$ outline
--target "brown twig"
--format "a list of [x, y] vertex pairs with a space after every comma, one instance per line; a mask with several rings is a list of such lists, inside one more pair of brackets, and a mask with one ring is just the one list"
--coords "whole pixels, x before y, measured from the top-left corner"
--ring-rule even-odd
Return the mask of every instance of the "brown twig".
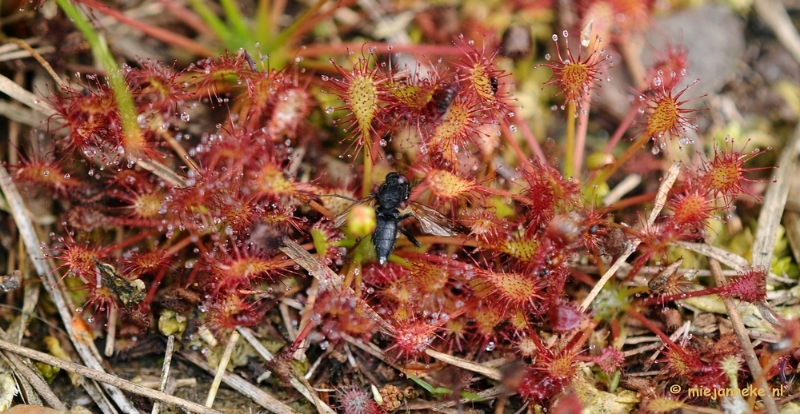
[[[84, 363], [91, 368], [104, 373], [99, 354], [90, 341], [84, 341], [76, 330], [71, 310], [74, 306], [68, 308], [64, 296], [59, 288], [53, 269], [41, 251], [39, 238], [31, 222], [26, 213], [26, 208], [18, 191], [6, 169], [0, 165], [0, 186], [5, 196], [17, 227], [36, 271], [50, 294], [74, 346]], [[130, 413], [139, 413], [136, 409], [118, 388], [106, 384], [105, 389], [117, 405], [124, 411]], [[0, 84], [4, 78], [0, 75]]]
[[[274, 358], [273, 354], [262, 345], [257, 339], [252, 331], [248, 328], [239, 327], [237, 330], [242, 336], [256, 351], [266, 362], [271, 362]], [[316, 398], [314, 396], [315, 390], [306, 386], [294, 377], [290, 378], [290, 384], [310, 402], [315, 402]], [[322, 401], [321, 403], [321, 411], [327, 414], [335, 414], [335, 411]]]
[[[175, 338], [172, 334], [168, 337], [168, 341], [166, 347], [164, 360], [162, 366], [162, 373], [160, 381], [158, 388], [159, 391], [164, 392], [169, 378], [169, 373], [171, 365], [171, 361], [174, 350], [174, 346]], [[151, 414], [158, 414], [160, 410], [160, 401], [156, 401], [153, 406]]]
[[[15, 369], [15, 373], [23, 378], [46, 403], [56, 410], [66, 410], [67, 408], [53, 392], [47, 383], [38, 372], [34, 372], [29, 365], [26, 364], [11, 352], [3, 354]], [[4, 341], [8, 339], [5, 332], [0, 329], [0, 339]]]
[[786, 49], [787, 49], [797, 62], [800, 62], [800, 37], [797, 30], [788, 14], [784, 5], [780, 0], [755, 0], [754, 7], [760, 18], [775, 32], [776, 36]]
[[[135, 394], [140, 395], [182, 408], [194, 413], [221, 414], [221, 412], [203, 406], [199, 404], [188, 401], [147, 388], [130, 382], [112, 375], [80, 365], [40, 352], [27, 348], [22, 347], [0, 339], [0, 349], [1, 349], [51, 365], [70, 372], [74, 372], [88, 378], [93, 379], [98, 381]], [[138, 413], [138, 409], [130, 412]]]
[[[260, 389], [243, 378], [237, 375], [229, 373], [223, 373], [222, 381], [235, 390], [243, 394], [264, 408], [276, 414], [299, 414], [298, 412]], [[189, 361], [208, 372], [213, 374], [214, 370], [209, 367], [204, 358], [195, 352], [181, 352], [180, 355]]]
[[42, 57], [40, 53], [31, 47], [28, 43], [21, 39], [13, 38], [9, 38], [8, 41], [14, 43], [22, 49], [28, 51], [33, 58], [43, 67], [58, 85], [62, 89], [66, 87], [67, 85], [53, 69], [49, 63]]
[[[637, 239], [633, 239], [626, 250], [609, 269], [605, 273], [582, 303], [580, 309], [585, 312], [608, 281], [616, 272], [637, 248], [641, 241]], [[656, 197], [655, 203], [647, 222], [648, 225], [652, 225], [663, 208], [666, 203], [669, 191], [677, 179], [680, 169], [680, 163], [675, 162], [668, 171], [659, 188]]]
[[213, 382], [210, 388], [208, 396], [205, 403], [206, 407], [212, 407], [213, 403], [222, 380], [222, 377], [225, 373], [229, 361], [234, 348], [239, 339], [240, 335], [237, 331], [233, 331], [230, 336], [218, 365]]

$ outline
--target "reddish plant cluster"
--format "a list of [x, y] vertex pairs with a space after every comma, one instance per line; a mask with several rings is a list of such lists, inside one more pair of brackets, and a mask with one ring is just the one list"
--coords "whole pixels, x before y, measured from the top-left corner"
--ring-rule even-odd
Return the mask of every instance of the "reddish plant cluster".
[[444, 67], [441, 62], [391, 63], [377, 63], [373, 52], [357, 57], [349, 70], [332, 61], [340, 77], [322, 76], [333, 88], [332, 92], [340, 96], [345, 105], [335, 108], [328, 108], [326, 112], [347, 111], [347, 115], [340, 121], [346, 125], [344, 129], [351, 137], [356, 155], [364, 146], [370, 159], [377, 151], [374, 146], [386, 147], [391, 139], [401, 134], [409, 136], [398, 143], [400, 148], [413, 154], [418, 159], [427, 159], [456, 167], [476, 163], [472, 157], [481, 142], [492, 139], [485, 127], [508, 121], [514, 114], [506, 73], [497, 67], [494, 53], [487, 53], [485, 49], [478, 50], [472, 41], [461, 38], [456, 44], [464, 55], [450, 67]]
[[[124, 70], [135, 103], [142, 135], [123, 135], [111, 90], [93, 77], [83, 86], [59, 91], [49, 99], [55, 110], [52, 146], [43, 155], [33, 151], [13, 169], [16, 181], [60, 198], [66, 207], [67, 227], [82, 230], [82, 240], [55, 238], [52, 248], [65, 276], [76, 276], [90, 293], [86, 306], [121, 307], [129, 314], [153, 317], [163, 308], [198, 319], [220, 338], [237, 327], [261, 325], [278, 302], [307, 305], [294, 345], [306, 340], [327, 347], [352, 339], [382, 346], [389, 362], [401, 364], [427, 358], [429, 349], [479, 357], [516, 354], [525, 366], [516, 384], [519, 395], [536, 404], [549, 404], [583, 374], [582, 364], [593, 364], [608, 378], [628, 368], [623, 352], [613, 342], [620, 336], [617, 324], [599, 353], [583, 347], [593, 328], [630, 307], [634, 292], [623, 293], [618, 308], [594, 309], [596, 320], [578, 301], [584, 285], [597, 282], [581, 268], [603, 269], [625, 252], [630, 238], [639, 240], [630, 280], [648, 263], [666, 260], [676, 241], [704, 241], [709, 220], [725, 212], [753, 179], [745, 163], [759, 155], [715, 147], [713, 158], [686, 172], [687, 178], [670, 190], [666, 213], [654, 222], [628, 228], [615, 222], [615, 207], [603, 207], [591, 194], [597, 188], [562, 174], [557, 166], [526, 159], [513, 136], [515, 111], [511, 75], [501, 70], [495, 53], [460, 37], [454, 44], [459, 57], [446, 61], [384, 62], [372, 51], [334, 66], [316, 79], [295, 66], [272, 71], [243, 53], [204, 60], [181, 71], [147, 60]], [[344, 183], [361, 182], [361, 194], [371, 194], [377, 180], [397, 169], [419, 182], [410, 195], [465, 232], [455, 237], [424, 233], [426, 223], [418, 216], [420, 233], [410, 217], [398, 224], [417, 236], [419, 247], [400, 237], [387, 264], [377, 262], [369, 237], [375, 226], [375, 213], [354, 218], [364, 224], [338, 228], [332, 223], [352, 204], [332, 195], [353, 194]], [[645, 140], [683, 136], [692, 119], [673, 83], [656, 76], [641, 102]], [[556, 49], [558, 61], [541, 65], [554, 71], [550, 84], [572, 105], [587, 105], [608, 56], [594, 47], [586, 58]], [[673, 343], [654, 324], [641, 323], [665, 339], [665, 377], [690, 378], [692, 386], [725, 387], [727, 379], [719, 366], [705, 359], [711, 352]], [[287, 238], [312, 251], [343, 280], [340, 292], [313, 285], [280, 250]], [[724, 286], [699, 292], [761, 303], [766, 297], [766, 270], [751, 270]], [[336, 399], [346, 413], [383, 413], [361, 388], [345, 388]], [[664, 273], [651, 286], [661, 305], [684, 297], [678, 271]], [[514, 148], [518, 163], [512, 170], [485, 164], [502, 151], [500, 141]], [[339, 110], [344, 134], [313, 125], [308, 119], [321, 119]], [[341, 107], [318, 108], [313, 84], [342, 99]], [[587, 178], [606, 181], [629, 157], [610, 162]], [[117, 226], [125, 236], [144, 229], [144, 236], [115, 242], [110, 230]], [[345, 174], [330, 174], [346, 156]], [[667, 60], [680, 61], [681, 49], [673, 49]], [[635, 303], [642, 308], [657, 302], [650, 297]], [[619, 14], [626, 2], [608, 2]], [[336, 144], [352, 140], [346, 151]]]

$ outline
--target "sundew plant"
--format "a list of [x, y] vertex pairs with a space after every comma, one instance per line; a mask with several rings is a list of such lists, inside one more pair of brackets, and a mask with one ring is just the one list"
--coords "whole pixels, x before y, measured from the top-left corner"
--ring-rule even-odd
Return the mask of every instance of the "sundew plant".
[[[766, 252], [755, 251], [754, 230], [766, 188], [777, 185], [777, 147], [728, 123], [720, 128], [714, 94], [692, 72], [691, 43], [670, 38], [645, 61], [637, 47], [659, 17], [684, 6], [610, 0], [551, 2], [468, 2], [435, 6], [421, 2], [396, 2], [145, 1], [135, 7], [124, 2], [60, 0], [21, 7], [2, 19], [28, 22], [12, 42], [12, 23], [3, 23], [4, 40], [33, 55], [3, 69], [27, 90], [10, 96], [44, 115], [29, 123], [7, 114], [10, 134], [3, 153], [8, 177], [3, 189], [10, 206], [18, 189], [26, 215], [7, 208], [3, 253], [10, 279], [16, 270], [22, 287], [3, 284], [8, 306], [71, 326], [58, 335], [34, 319], [21, 336], [23, 346], [57, 355], [41, 338], [52, 337], [71, 352], [77, 341], [100, 347], [111, 375], [133, 362], [160, 365], [167, 344], [182, 361], [171, 375], [187, 377], [186, 365], [211, 366], [211, 375], [196, 381], [211, 384], [215, 367], [271, 396], [232, 403], [211, 392], [206, 406], [239, 411], [258, 406], [277, 412], [383, 413], [396, 411], [664, 413], [686, 408], [709, 412], [778, 412], [798, 390], [793, 378], [800, 358], [800, 327], [789, 291], [800, 273], [777, 221]], [[112, 404], [148, 412], [156, 401], [202, 412], [184, 391], [138, 399], [129, 394], [114, 395]], [[400, 174], [410, 188], [393, 209], [378, 191], [391, 172]], [[68, 405], [66, 377], [42, 369], [54, 395]], [[376, 256], [374, 235], [397, 237], [384, 262]], [[61, 53], [37, 31], [70, 39], [74, 52]], [[757, 399], [713, 393], [748, 387], [769, 390]], [[10, 329], [22, 313], [9, 310], [0, 326]], [[607, 88], [622, 91], [618, 103], [599, 98]], [[37, 304], [23, 293], [45, 282]], [[30, 403], [28, 397], [11, 397], [5, 406]], [[39, 244], [22, 248], [26, 230]], [[606, 105], [618, 106], [623, 116], [613, 116]], [[225, 382], [238, 393], [246, 386]]]

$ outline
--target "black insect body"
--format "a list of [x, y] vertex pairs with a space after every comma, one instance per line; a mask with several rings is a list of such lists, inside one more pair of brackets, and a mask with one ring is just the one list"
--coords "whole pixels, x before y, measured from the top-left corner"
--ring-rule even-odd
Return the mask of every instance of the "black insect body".
[[[436, 210], [414, 201], [408, 201], [411, 191], [411, 186], [407, 178], [396, 172], [392, 172], [386, 175], [385, 182], [381, 184], [377, 192], [355, 203], [374, 202], [376, 206], [376, 226], [372, 236], [372, 241], [379, 264], [384, 265], [393, 252], [398, 232], [402, 233], [417, 247], [422, 246], [407, 230], [400, 226], [400, 222], [408, 218], [413, 217], [417, 219], [423, 232], [429, 234], [441, 236], [453, 236], [463, 231], [461, 226], [453, 223]], [[346, 222], [347, 213], [351, 207], [336, 217], [334, 223], [336, 227], [342, 227]]]
[[457, 83], [449, 83], [439, 88], [432, 94], [430, 102], [428, 104], [429, 111], [432, 115], [434, 119], [439, 119], [444, 117], [448, 112], [460, 89]]
[[491, 77], [490, 80], [490, 86], [494, 95], [496, 95], [498, 91], [499, 87], [499, 79], [496, 77]]
[[407, 179], [398, 173], [389, 173], [375, 196], [377, 201], [376, 214], [376, 227], [372, 235], [372, 240], [377, 257], [381, 265], [385, 264], [394, 249], [398, 231], [404, 234], [416, 247], [422, 246], [414, 237], [399, 225], [401, 221], [412, 216], [412, 214], [401, 214], [399, 209], [407, 200], [410, 194], [410, 185]]
[[516, 60], [524, 58], [530, 55], [532, 50], [533, 42], [529, 28], [521, 25], [512, 25], [505, 30], [502, 37], [499, 54], [506, 57]]

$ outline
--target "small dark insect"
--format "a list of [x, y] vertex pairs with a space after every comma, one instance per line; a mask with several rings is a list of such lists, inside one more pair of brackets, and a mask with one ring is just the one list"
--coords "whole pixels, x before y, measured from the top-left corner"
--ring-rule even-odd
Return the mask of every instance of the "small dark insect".
[[680, 258], [666, 268], [648, 282], [648, 288], [654, 293], [664, 295], [676, 293], [679, 289], [679, 284], [683, 277], [682, 275], [677, 273], [678, 270], [684, 259]]
[[386, 263], [394, 248], [398, 232], [402, 233], [417, 247], [422, 246], [408, 231], [398, 224], [408, 218], [413, 217], [417, 219], [423, 232], [427, 234], [442, 236], [454, 236], [463, 231], [461, 225], [455, 224], [436, 210], [414, 201], [408, 201], [411, 190], [411, 186], [407, 178], [396, 172], [392, 172], [386, 175], [385, 182], [380, 185], [378, 191], [361, 200], [357, 201], [334, 219], [334, 225], [341, 228], [346, 222], [347, 213], [353, 205], [373, 201], [376, 205], [376, 226], [372, 236], [372, 240], [378, 260], [381, 265]]
[[141, 279], [129, 280], [121, 276], [112, 265], [95, 260], [97, 281], [97, 286], [104, 286], [114, 293], [123, 305], [127, 306], [140, 304], [146, 298], [146, 288], [144, 283]]
[[432, 94], [430, 102], [428, 104], [428, 109], [429, 111], [435, 119], [443, 118], [448, 112], [460, 89], [457, 83], [449, 83], [437, 88], [435, 92]]
[[8, 275], [0, 276], [0, 291], [5, 292], [13, 291], [20, 287], [22, 279], [22, 274], [20, 270], [14, 270]]
[[493, 94], [496, 95], [498, 91], [499, 87], [499, 79], [496, 77], [491, 77], [490, 80], [490, 84]]
[[519, 25], [512, 25], [505, 30], [502, 37], [499, 54], [504, 57], [508, 57], [515, 60], [521, 59], [529, 55], [532, 49], [532, 39], [530, 31], [527, 27]]

